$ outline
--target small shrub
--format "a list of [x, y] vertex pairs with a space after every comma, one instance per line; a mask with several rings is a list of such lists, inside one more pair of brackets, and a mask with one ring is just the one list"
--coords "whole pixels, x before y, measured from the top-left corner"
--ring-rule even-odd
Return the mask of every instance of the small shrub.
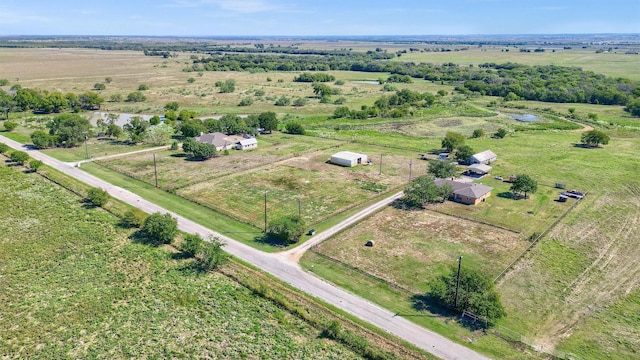
[[483, 129], [475, 129], [472, 134], [472, 138], [480, 138], [484, 137], [485, 134]]
[[19, 123], [15, 122], [7, 120], [7, 121], [4, 122], [4, 127], [7, 131], [11, 132], [12, 131], [16, 128], [17, 128], [18, 124]]
[[87, 196], [87, 198], [88, 202], [95, 206], [103, 207], [108, 201], [110, 199], [110, 195], [104, 190], [100, 188], [92, 188], [88, 191]]
[[283, 95], [275, 102], [275, 106], [286, 106], [290, 105], [291, 101], [289, 98]]
[[10, 150], [10, 147], [8, 145], [4, 143], [0, 143], [0, 154], [2, 154]]
[[180, 248], [180, 250], [191, 257], [195, 257], [201, 251], [203, 244], [203, 240], [200, 235], [196, 234], [188, 234], [184, 236], [184, 240]]
[[228, 258], [228, 254], [223, 251], [224, 243], [217, 238], [212, 238], [207, 242], [203, 242], [201, 248], [200, 257], [200, 262], [202, 267], [207, 270], [213, 270], [227, 262]]
[[157, 212], [145, 218], [142, 228], [142, 232], [147, 236], [149, 240], [157, 244], [170, 244], [178, 233], [177, 220], [167, 213], [163, 214]]
[[38, 171], [38, 169], [42, 167], [44, 164], [42, 161], [38, 160], [31, 160], [29, 163], [29, 168], [34, 171]]
[[98, 83], [94, 84], [94, 89], [97, 90], [104, 90], [106, 89], [106, 85], [102, 83]]
[[29, 159], [29, 155], [25, 152], [21, 151], [14, 151], [10, 154], [9, 158], [20, 165], [24, 165]]
[[147, 216], [142, 210], [135, 208], [125, 212], [121, 220], [123, 225], [130, 228], [136, 227], [140, 227], [144, 222]]
[[195, 82], [195, 78], [191, 77], [187, 79], [188, 83], [193, 83]]
[[138, 87], [138, 91], [144, 91], [149, 89], [149, 86], [146, 84], [140, 84]]
[[0, 86], [5, 86], [9, 84], [9, 83], [8, 79], [0, 79]]
[[239, 106], [249, 106], [253, 104], [254, 100], [250, 97], [246, 97], [242, 99], [238, 105]]
[[297, 121], [291, 121], [286, 124], [285, 127], [286, 132], [290, 134], [304, 135], [305, 134], [305, 130], [301, 123]]
[[298, 97], [293, 103], [293, 105], [297, 107], [301, 107], [307, 105], [307, 101], [308, 102], [306, 98]]
[[335, 85], [344, 85], [345, 83], [345, 81], [341, 79], [335, 81]]
[[173, 141], [171, 144], [170, 150], [174, 151], [179, 149], [178, 148], [179, 146], [178, 141]]
[[112, 82], [112, 78], [110, 77], [106, 77], [105, 80], [106, 83], [110, 83]]

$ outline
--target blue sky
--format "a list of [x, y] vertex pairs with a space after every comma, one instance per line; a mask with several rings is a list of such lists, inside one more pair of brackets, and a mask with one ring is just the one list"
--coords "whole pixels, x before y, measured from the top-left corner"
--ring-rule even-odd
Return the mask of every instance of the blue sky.
[[640, 33], [640, 0], [384, 0], [137, 0], [82, 0], [0, 0], [0, 35], [163, 35], [186, 36], [298, 35], [304, 36], [343, 35], [453, 35], [478, 34], [629, 33]]

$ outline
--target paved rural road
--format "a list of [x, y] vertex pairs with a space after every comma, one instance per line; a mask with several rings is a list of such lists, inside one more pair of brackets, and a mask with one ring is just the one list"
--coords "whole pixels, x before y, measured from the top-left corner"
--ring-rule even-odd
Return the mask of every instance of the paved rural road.
[[0, 135], [0, 141], [15, 149], [26, 151], [32, 158], [43, 161], [47, 165], [86, 183], [91, 186], [105, 189], [113, 197], [137, 207], [148, 213], [160, 212], [169, 213], [177, 219], [180, 230], [190, 233], [197, 233], [207, 239], [210, 235], [218, 237], [226, 243], [225, 250], [231, 254], [275, 276], [296, 288], [318, 298], [407, 341], [443, 359], [471, 360], [488, 358], [476, 352], [415, 324], [410, 321], [366, 300], [333, 285], [300, 268], [298, 264], [282, 254], [269, 254], [250, 247], [195, 223], [152, 203], [129, 191], [106, 182], [64, 162], [52, 158], [38, 151], [26, 148], [21, 144]]

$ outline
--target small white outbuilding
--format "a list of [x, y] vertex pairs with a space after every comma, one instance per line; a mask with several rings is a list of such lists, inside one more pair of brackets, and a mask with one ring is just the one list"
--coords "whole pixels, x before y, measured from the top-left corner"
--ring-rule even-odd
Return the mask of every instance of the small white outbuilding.
[[248, 138], [246, 139], [241, 140], [237, 143], [236, 148], [238, 150], [244, 150], [257, 148], [257, 139], [255, 138]]
[[348, 151], [341, 151], [331, 156], [330, 161], [331, 163], [347, 167], [351, 167], [355, 166], [359, 164], [366, 164], [368, 159], [367, 155]]

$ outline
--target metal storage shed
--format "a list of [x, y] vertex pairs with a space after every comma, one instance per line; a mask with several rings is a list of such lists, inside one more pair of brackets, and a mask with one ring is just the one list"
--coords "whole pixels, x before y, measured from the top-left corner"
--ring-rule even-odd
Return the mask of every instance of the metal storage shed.
[[357, 153], [348, 151], [341, 151], [331, 156], [330, 161], [331, 163], [343, 166], [350, 167], [355, 166], [359, 164], [367, 163], [367, 155]]

